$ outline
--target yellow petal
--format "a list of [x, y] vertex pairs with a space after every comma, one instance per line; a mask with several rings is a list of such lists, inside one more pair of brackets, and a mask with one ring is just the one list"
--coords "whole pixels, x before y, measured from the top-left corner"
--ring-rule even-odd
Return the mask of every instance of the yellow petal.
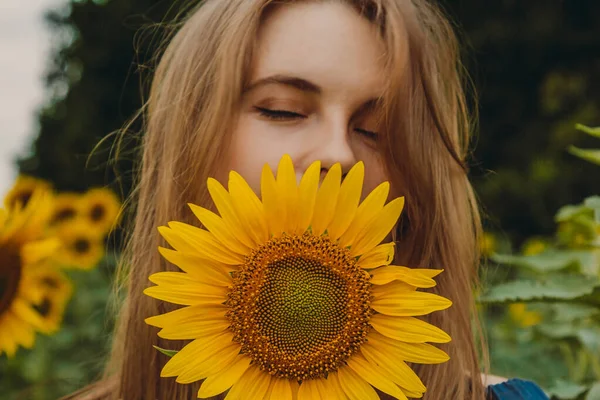
[[178, 324], [169, 325], [163, 328], [158, 334], [159, 337], [171, 340], [183, 340], [194, 339], [223, 332], [229, 327], [230, 323], [225, 317], [225, 312], [217, 314], [217, 313], [206, 315], [198, 315], [179, 322]]
[[445, 270], [443, 269], [419, 269], [420, 272], [424, 275], [430, 278], [433, 278], [437, 276]]
[[437, 364], [445, 362], [449, 360], [449, 356], [443, 351], [430, 344], [422, 343], [406, 343], [389, 338], [376, 332], [369, 333], [369, 343], [374, 347], [384, 352], [396, 355], [398, 359], [408, 362], [426, 364]]
[[393, 200], [383, 207], [383, 208], [364, 228], [356, 237], [356, 241], [351, 244], [350, 252], [352, 256], [359, 256], [371, 250], [377, 245], [386, 237], [397, 222], [404, 206], [404, 198], [402, 197]]
[[380, 347], [367, 343], [361, 346], [361, 352], [364, 356], [374, 368], [379, 368], [378, 371], [385, 374], [388, 378], [398, 385], [405, 389], [417, 392], [425, 392], [426, 388], [419, 377], [416, 374], [402, 359], [398, 358], [396, 352], [387, 353], [385, 348]]
[[149, 278], [150, 281], [159, 285], [144, 289], [146, 295], [162, 300], [182, 305], [207, 304], [218, 304], [225, 301], [228, 288], [222, 286], [218, 286], [203, 284], [190, 278], [189, 274], [174, 272], [162, 272], [153, 274]]
[[336, 240], [347, 230], [355, 216], [362, 193], [362, 189], [364, 180], [364, 163], [358, 162], [348, 173], [342, 183], [339, 191], [338, 200], [334, 216], [327, 230], [331, 240]]
[[155, 327], [164, 328], [170, 325], [177, 325], [189, 319], [196, 319], [200, 317], [203, 319], [215, 319], [226, 313], [228, 309], [225, 305], [217, 305], [213, 306], [193, 306], [185, 307], [166, 313], [144, 319], [147, 324]]
[[321, 185], [317, 193], [311, 226], [313, 235], [318, 236], [324, 233], [328, 227], [334, 215], [337, 206], [338, 196], [340, 189], [342, 171], [340, 163], [336, 163], [330, 168]]
[[299, 388], [298, 395], [298, 400], [321, 400], [326, 398], [320, 393], [319, 386], [316, 379], [310, 379], [302, 382]]
[[393, 316], [419, 316], [428, 314], [435, 311], [443, 310], [448, 308], [453, 304], [450, 300], [441, 296], [430, 293], [414, 291], [414, 292], [389, 293], [384, 297], [375, 297], [371, 305], [374, 310], [380, 313]]
[[260, 370], [258, 366], [253, 365], [244, 373], [237, 383], [233, 385], [225, 399], [225, 400], [262, 399], [269, 387], [271, 376], [267, 373]]
[[388, 197], [390, 187], [389, 182], [383, 182], [371, 192], [359, 206], [356, 213], [355, 217], [346, 231], [341, 237], [339, 242], [341, 247], [347, 247], [352, 245], [355, 241], [358, 235], [364, 228], [382, 209]]
[[196, 280], [210, 285], [227, 286], [232, 286], [232, 279], [227, 270], [230, 269], [227, 265], [211, 260], [202, 259], [196, 255], [191, 255], [165, 248], [159, 247], [160, 254], [168, 261], [187, 273]]
[[208, 336], [194, 340], [185, 346], [168, 361], [163, 368], [160, 375], [162, 377], [168, 377], [177, 376], [183, 373], [190, 368], [190, 362], [198, 359], [203, 360], [208, 354], [208, 357], [221, 350], [230, 347], [232, 344], [233, 335], [230, 331]]
[[224, 187], [215, 178], [209, 178], [207, 182], [207, 187], [215, 205], [224, 223], [235, 238], [247, 247], [253, 248], [255, 244], [248, 234], [250, 227], [242, 223], [242, 221], [238, 216], [234, 208], [232, 200], [230, 195]]
[[215, 238], [213, 234], [205, 230], [180, 222], [170, 222], [168, 227], [159, 227], [159, 232], [172, 247], [187, 254], [196, 254], [200, 257], [208, 259], [213, 259], [219, 262], [229, 265], [241, 265], [244, 261], [244, 257], [232, 251], [223, 245]]
[[316, 198], [320, 177], [321, 163], [318, 160], [310, 165], [302, 176], [299, 187], [299, 220], [296, 233], [301, 234], [307, 230], [311, 222], [314, 212]]
[[385, 266], [369, 271], [372, 277], [370, 281], [373, 284], [378, 285], [382, 285], [398, 280], [419, 288], [430, 288], [435, 286], [437, 282], [423, 274], [420, 273], [420, 269], [411, 269], [406, 267], [389, 265], [390, 266]]
[[238, 355], [234, 361], [222, 370], [213, 375], [208, 376], [204, 381], [198, 392], [198, 398], [207, 398], [215, 396], [224, 392], [237, 382], [250, 366], [251, 359], [244, 355]]
[[185, 370], [176, 378], [176, 382], [183, 384], [187, 384], [201, 380], [225, 368], [234, 362], [240, 351], [240, 346], [235, 343], [231, 343], [224, 348], [218, 347], [207, 348], [200, 357], [194, 359], [190, 359]]
[[265, 165], [262, 170], [261, 181], [261, 195], [263, 207], [265, 214], [270, 235], [277, 237], [284, 231], [285, 217], [285, 211], [282, 205], [279, 192], [275, 178], [269, 166]]
[[294, 167], [291, 159], [289, 155], [285, 154], [279, 162], [277, 174], [277, 185], [285, 216], [285, 220], [284, 231], [288, 233], [292, 233], [296, 232], [299, 218], [298, 201], [298, 189], [296, 181], [296, 177]]
[[231, 195], [232, 203], [237, 214], [240, 219], [249, 229], [248, 233], [258, 247], [269, 239], [269, 233], [265, 213], [263, 209], [263, 205], [243, 177], [234, 171], [230, 171], [228, 187]]
[[371, 365], [369, 363], [362, 355], [356, 354], [346, 361], [349, 367], [370, 384], [381, 391], [395, 397], [396, 399], [407, 400], [407, 398], [399, 387], [379, 372], [379, 367]]
[[368, 252], [364, 254], [358, 259], [357, 263], [361, 268], [366, 269], [371, 269], [379, 267], [388, 265], [394, 260], [395, 248], [395, 243], [392, 242], [388, 243], [380, 244]]
[[343, 367], [337, 370], [340, 385], [350, 400], [379, 400], [379, 397], [374, 389], [361, 377], [349, 367]]
[[272, 386], [270, 396], [270, 400], [293, 400], [292, 393], [292, 388], [288, 379], [281, 379], [273, 377], [272, 380]]
[[37, 241], [29, 242], [23, 245], [21, 252], [22, 262], [25, 264], [34, 264], [45, 259], [50, 256], [51, 256], [60, 248], [61, 244], [60, 240], [53, 238]]
[[348, 398], [345, 393], [341, 387], [338, 376], [337, 372], [329, 372], [327, 379], [322, 380], [323, 385], [325, 386], [325, 390], [328, 395], [327, 399], [336, 400], [347, 400]]
[[446, 343], [451, 341], [450, 337], [447, 333], [433, 325], [413, 317], [397, 317], [380, 314], [376, 314], [371, 317], [369, 322], [378, 332], [392, 339], [413, 343], [423, 343], [427, 342], [442, 343]]
[[223, 220], [223, 219], [211, 211], [202, 207], [192, 204], [188, 204], [194, 214], [206, 229], [213, 234], [216, 239], [222, 244], [237, 253], [244, 256], [249, 254], [250, 248], [237, 239], [235, 235]]

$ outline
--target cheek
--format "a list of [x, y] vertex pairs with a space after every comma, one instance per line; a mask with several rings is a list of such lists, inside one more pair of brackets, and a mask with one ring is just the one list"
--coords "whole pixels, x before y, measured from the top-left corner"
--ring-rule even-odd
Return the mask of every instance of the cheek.
[[229, 158], [226, 163], [227, 167], [226, 171], [234, 170], [240, 174], [248, 183], [257, 195], [260, 195], [260, 182], [262, 170], [265, 163], [269, 164], [274, 172], [282, 156], [285, 154], [288, 147], [285, 142], [274, 137], [271, 131], [266, 127], [264, 122], [250, 116], [242, 114], [238, 119], [231, 136], [231, 142]]
[[378, 186], [385, 181], [389, 181], [383, 161], [375, 154], [371, 154], [362, 158], [365, 165], [365, 179], [363, 187], [362, 200], [372, 191]]

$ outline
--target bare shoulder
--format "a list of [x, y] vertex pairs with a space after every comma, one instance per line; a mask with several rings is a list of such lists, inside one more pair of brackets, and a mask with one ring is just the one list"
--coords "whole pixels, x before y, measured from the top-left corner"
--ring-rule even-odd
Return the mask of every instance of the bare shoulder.
[[509, 379], [502, 377], [489, 374], [481, 374], [481, 378], [482, 382], [486, 387], [490, 385], [493, 385], [502, 383], [507, 381]]

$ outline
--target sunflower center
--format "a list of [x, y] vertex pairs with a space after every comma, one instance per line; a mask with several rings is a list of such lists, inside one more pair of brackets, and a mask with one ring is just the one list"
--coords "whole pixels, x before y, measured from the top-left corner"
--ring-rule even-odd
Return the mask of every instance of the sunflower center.
[[9, 309], [15, 297], [16, 297], [21, 277], [21, 259], [18, 248], [14, 248], [6, 243], [0, 245], [0, 316]]
[[346, 249], [342, 249], [325, 237], [318, 237], [307, 234], [302, 236], [285, 236], [272, 240], [255, 251], [234, 278], [234, 285], [229, 294], [227, 305], [231, 308], [228, 315], [236, 341], [241, 344], [243, 353], [247, 353], [267, 372], [278, 377], [301, 380], [324, 377], [341, 366], [347, 358], [356, 352], [365, 340], [369, 328], [368, 323], [371, 314], [369, 277], [357, 265]]
[[49, 298], [45, 297], [44, 297], [41, 303], [33, 307], [42, 317], [46, 317], [49, 315], [52, 308], [52, 303]]
[[24, 191], [19, 193], [17, 194], [19, 195], [15, 196], [14, 205], [19, 204], [22, 208], [26, 207], [30, 200], [33, 194], [33, 191]]
[[104, 217], [106, 213], [104, 206], [100, 204], [96, 204], [91, 208], [90, 215], [92, 221], [96, 222], [101, 221]]
[[66, 221], [71, 219], [75, 217], [76, 213], [75, 209], [74, 209], [70, 207], [66, 207], [56, 211], [52, 219], [52, 223], [57, 223]]
[[77, 238], [73, 243], [73, 247], [75, 251], [76, 252], [80, 254], [84, 254], [88, 252], [91, 246], [89, 240], [81, 238]]

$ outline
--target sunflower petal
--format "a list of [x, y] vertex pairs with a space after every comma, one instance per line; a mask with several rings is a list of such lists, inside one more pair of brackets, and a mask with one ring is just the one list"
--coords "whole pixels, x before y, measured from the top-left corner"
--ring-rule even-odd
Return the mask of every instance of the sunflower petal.
[[406, 267], [389, 265], [369, 271], [372, 276], [370, 283], [377, 285], [382, 285], [398, 280], [419, 288], [430, 288], [435, 286], [436, 284], [435, 280], [426, 276], [426, 275], [420, 273], [421, 269], [411, 269]]
[[358, 259], [357, 264], [362, 268], [367, 270], [383, 266], [389, 265], [393, 261], [395, 252], [395, 243], [391, 242], [378, 245], [370, 251], [364, 254]]
[[389, 182], [383, 182], [370, 193], [358, 207], [355, 217], [346, 231], [340, 238], [340, 247], [347, 247], [353, 244], [360, 233], [364, 228], [382, 209], [388, 197], [390, 187]]
[[309, 379], [302, 382], [299, 388], [298, 395], [298, 400], [320, 400], [328, 397], [323, 396], [319, 389], [318, 380], [313, 379]]
[[370, 384], [381, 391], [401, 400], [407, 400], [406, 396], [398, 386], [379, 372], [379, 367], [372, 366], [361, 354], [356, 354], [346, 361], [350, 368]]
[[184, 340], [193, 339], [219, 333], [225, 331], [230, 326], [229, 322], [225, 317], [225, 312], [216, 314], [217, 313], [206, 316], [196, 316], [180, 322], [176, 325], [169, 325], [163, 328], [158, 334], [159, 337], [172, 340]]
[[350, 251], [352, 256], [359, 256], [371, 250], [383, 240], [389, 233], [398, 220], [404, 206], [404, 198], [400, 197], [393, 200], [383, 207], [383, 208], [364, 228], [357, 236], [355, 242], [351, 244]]
[[213, 259], [219, 262], [230, 265], [241, 265], [244, 261], [244, 257], [232, 251], [219, 242], [211, 232], [183, 223], [174, 221], [169, 223], [169, 227], [160, 227], [159, 232], [172, 247], [187, 254], [196, 254], [202, 258]]
[[429, 278], [433, 278], [437, 276], [445, 270], [443, 269], [419, 269], [419, 270], [421, 273]]
[[249, 357], [239, 354], [232, 363], [220, 371], [207, 377], [202, 384], [198, 392], [198, 398], [207, 398], [212, 397], [224, 392], [236, 383], [246, 371], [249, 368], [251, 360]]
[[165, 248], [159, 247], [160, 254], [168, 261], [181, 269], [197, 280], [208, 284], [222, 286], [232, 286], [232, 279], [227, 270], [234, 270], [224, 264], [209, 260], [203, 259], [195, 255], [191, 255]]
[[29, 242], [23, 245], [21, 251], [22, 262], [25, 264], [34, 264], [39, 262], [52, 255], [60, 248], [61, 244], [60, 240], [56, 238], [43, 239], [45, 240], [33, 241]]
[[374, 347], [391, 354], [395, 354], [397, 358], [408, 362], [424, 364], [437, 364], [445, 362], [449, 360], [449, 356], [442, 350], [432, 345], [424, 343], [408, 343], [395, 340], [387, 337], [376, 332], [372, 332], [369, 336], [369, 342]]
[[322, 382], [325, 386], [326, 390], [329, 395], [328, 399], [330, 398], [333, 400], [347, 400], [348, 398], [345, 393], [340, 384], [339, 379], [337, 372], [330, 372], [327, 378]]
[[265, 213], [261, 202], [245, 180], [236, 171], [230, 171], [228, 187], [231, 195], [233, 205], [238, 216], [249, 228], [249, 235], [254, 241], [255, 245], [261, 245], [269, 239], [269, 233]]
[[369, 321], [373, 328], [383, 335], [396, 340], [412, 343], [423, 343], [427, 342], [440, 343], [446, 343], [451, 341], [450, 337], [447, 333], [433, 325], [419, 319], [412, 317], [397, 317], [380, 314], [374, 314]]
[[293, 400], [292, 388], [288, 379], [281, 379], [273, 377], [272, 380], [272, 389], [270, 395], [270, 400]]
[[294, 167], [290, 156], [285, 154], [279, 162], [277, 173], [277, 185], [285, 216], [285, 220], [284, 231], [288, 233], [292, 233], [296, 232], [299, 218], [298, 207], [298, 189]]
[[233, 236], [244, 245], [251, 248], [254, 247], [254, 243], [248, 234], [250, 227], [245, 225], [241, 219], [238, 216], [234, 208], [232, 199], [228, 191], [214, 178], [209, 178], [207, 182], [207, 187], [213, 201], [223, 221]]
[[233, 334], [229, 332], [225, 332], [196, 339], [183, 347], [180, 351], [170, 358], [163, 368], [160, 375], [162, 377], [168, 377], [177, 376], [183, 373], [190, 368], [190, 362], [197, 360], [203, 360], [212, 356], [223, 349], [230, 347], [232, 344]]
[[148, 325], [160, 328], [164, 328], [173, 325], [177, 325], [180, 323], [184, 323], [189, 319], [196, 319], [200, 317], [203, 319], [214, 319], [226, 313], [228, 309], [223, 305], [217, 305], [213, 306], [192, 306], [180, 308], [176, 310], [144, 319]]
[[269, 388], [271, 377], [268, 373], [261, 371], [258, 366], [253, 365], [249, 368], [246, 371], [238, 381], [237, 383], [233, 385], [225, 399], [226, 400], [258, 399], [262, 399]]
[[340, 189], [334, 216], [327, 230], [331, 240], [336, 240], [347, 230], [353, 219], [356, 213], [362, 192], [364, 177], [364, 164], [361, 162], [357, 162], [348, 173], [342, 183]]
[[441, 296], [424, 292], [414, 291], [412, 292], [387, 293], [385, 297], [375, 297], [371, 305], [374, 310], [380, 313], [393, 316], [416, 316], [425, 315], [435, 311], [443, 310], [448, 308], [453, 304], [450, 300]]
[[318, 160], [310, 165], [302, 176], [299, 187], [299, 219], [296, 233], [303, 234], [308, 228], [311, 222], [313, 216], [320, 176], [321, 164]]
[[281, 202], [277, 183], [269, 166], [265, 165], [262, 170], [261, 181], [261, 196], [264, 209], [270, 234], [277, 237], [284, 231], [285, 215]]
[[211, 211], [202, 207], [190, 203], [189, 206], [194, 214], [205, 228], [213, 234], [216, 239], [225, 246], [235, 252], [241, 255], [248, 255], [250, 251], [250, 248], [237, 239], [231, 229], [227, 225], [222, 218]]
[[379, 368], [379, 371], [395, 383], [405, 389], [417, 392], [425, 392], [426, 388], [419, 377], [416, 374], [405, 362], [398, 358], [396, 352], [388, 353], [383, 348], [367, 343], [361, 346], [361, 352], [364, 356], [374, 368]]
[[240, 347], [237, 343], [233, 343], [223, 348], [214, 348], [206, 349], [200, 358], [190, 359], [186, 369], [176, 378], [176, 382], [183, 384], [192, 383], [203, 379], [219, 371], [233, 363], [239, 354]]
[[337, 370], [340, 385], [350, 400], [379, 400], [379, 397], [371, 385], [349, 367], [343, 367]]
[[313, 235], [318, 236], [322, 234], [327, 230], [336, 210], [340, 188], [342, 171], [340, 163], [336, 163], [330, 168], [321, 185], [317, 193], [311, 225]]

